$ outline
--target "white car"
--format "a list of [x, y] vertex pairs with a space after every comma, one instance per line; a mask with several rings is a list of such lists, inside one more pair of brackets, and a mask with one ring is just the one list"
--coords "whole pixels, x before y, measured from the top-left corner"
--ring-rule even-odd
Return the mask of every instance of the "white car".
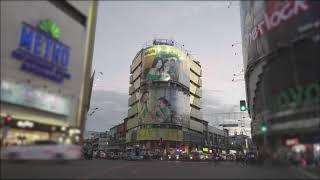
[[4, 147], [1, 151], [1, 159], [18, 160], [72, 160], [81, 159], [82, 157], [81, 146], [77, 145], [72, 145], [58, 144], [57, 142], [49, 140], [43, 140], [39, 141], [35, 141], [33, 144], [29, 145], [13, 146]]

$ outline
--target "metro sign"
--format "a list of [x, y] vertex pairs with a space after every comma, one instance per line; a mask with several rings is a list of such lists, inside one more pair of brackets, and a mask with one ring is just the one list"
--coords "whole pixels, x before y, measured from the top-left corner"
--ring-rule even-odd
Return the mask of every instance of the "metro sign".
[[69, 74], [68, 69], [70, 58], [70, 54], [71, 48], [59, 41], [58, 39], [60, 36], [60, 29], [51, 20], [40, 21], [38, 28], [24, 22], [22, 24], [20, 37], [19, 46], [16, 50], [12, 51], [12, 55], [14, 58], [23, 62], [20, 69], [56, 82], [61, 82], [65, 79], [70, 79], [71, 75]]

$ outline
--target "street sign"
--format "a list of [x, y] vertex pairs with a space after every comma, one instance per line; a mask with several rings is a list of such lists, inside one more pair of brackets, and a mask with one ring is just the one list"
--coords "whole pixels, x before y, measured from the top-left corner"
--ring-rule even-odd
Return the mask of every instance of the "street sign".
[[238, 124], [219, 124], [219, 126], [226, 127], [238, 127]]

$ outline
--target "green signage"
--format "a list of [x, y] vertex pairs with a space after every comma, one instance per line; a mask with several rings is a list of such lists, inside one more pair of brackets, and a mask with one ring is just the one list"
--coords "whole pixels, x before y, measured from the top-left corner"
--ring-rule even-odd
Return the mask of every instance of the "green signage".
[[320, 103], [320, 82], [316, 83], [309, 84], [305, 86], [300, 86], [293, 88], [291, 88], [276, 95], [273, 99], [272, 104], [272, 108], [273, 112], [276, 112], [286, 110], [290, 108], [290, 107], [294, 107], [313, 104], [314, 103]]
[[38, 25], [39, 28], [43, 31], [50, 34], [50, 35], [56, 39], [59, 39], [60, 37], [60, 33], [61, 31], [59, 26], [58, 28], [58, 25], [50, 19], [44, 19], [46, 20], [41, 20]]

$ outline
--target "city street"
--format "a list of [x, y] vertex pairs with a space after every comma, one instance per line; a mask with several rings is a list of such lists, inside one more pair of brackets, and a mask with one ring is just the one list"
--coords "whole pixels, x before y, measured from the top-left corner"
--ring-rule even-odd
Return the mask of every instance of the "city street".
[[17, 163], [18, 162], [1, 162], [1, 179], [18, 178], [35, 179], [52, 178], [56, 179], [61, 178], [90, 179], [95, 178], [117, 178], [158, 179], [174, 178], [181, 179], [227, 179], [229, 178], [236, 179], [308, 179], [313, 178], [295, 168], [291, 167], [284, 167], [267, 165], [261, 166], [254, 166], [248, 165], [246, 166], [232, 162], [222, 162], [218, 164], [211, 162], [197, 162], [175, 161], [128, 161], [96, 160], [83, 160], [79, 161], [68, 162], [63, 164], [52, 161], [33, 161]]

